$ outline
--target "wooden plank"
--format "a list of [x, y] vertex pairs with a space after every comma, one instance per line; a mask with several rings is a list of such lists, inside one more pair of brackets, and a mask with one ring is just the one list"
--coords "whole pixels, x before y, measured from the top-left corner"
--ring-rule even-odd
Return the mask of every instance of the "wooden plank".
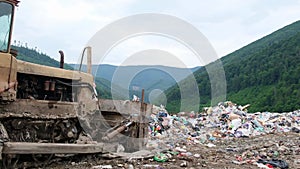
[[139, 150], [142, 150], [143, 148], [143, 143], [142, 138], [144, 138], [144, 129], [146, 126], [144, 124], [144, 118], [146, 114], [145, 111], [146, 113], [146, 104], [144, 104], [144, 89], [142, 89], [142, 96], [140, 108], [139, 123], [138, 134], [139, 132], [138, 139], [139, 137], [138, 144]]
[[7, 154], [79, 154], [96, 153], [103, 152], [104, 143], [88, 144], [74, 144], [54, 143], [38, 143], [18, 142], [7, 142], [3, 144], [3, 149], [2, 153]]

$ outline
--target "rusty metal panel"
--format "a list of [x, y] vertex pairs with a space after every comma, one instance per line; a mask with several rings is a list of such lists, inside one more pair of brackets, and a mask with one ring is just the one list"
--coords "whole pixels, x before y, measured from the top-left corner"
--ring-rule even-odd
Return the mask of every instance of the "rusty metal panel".
[[103, 152], [104, 143], [88, 144], [76, 144], [56, 143], [38, 143], [18, 142], [7, 142], [3, 144], [3, 149], [2, 153], [7, 154], [69, 154], [67, 153], [75, 154], [96, 153]]
[[21, 99], [6, 105], [0, 105], [0, 118], [11, 117], [22, 117], [39, 118], [43, 119], [54, 118], [54, 119], [61, 118], [69, 118], [76, 117], [77, 115], [76, 111], [80, 109], [78, 103], [74, 102], [67, 102], [53, 101], [35, 100], [25, 99]]
[[17, 71], [20, 73], [29, 74], [46, 76], [51, 77], [64, 78], [66, 79], [79, 80], [82, 82], [86, 82], [92, 84], [93, 82], [93, 77], [91, 74], [87, 74], [87, 73], [69, 70], [62, 69], [58, 68], [41, 65], [27, 62], [19, 60], [17, 60]]
[[128, 114], [128, 115], [132, 114], [136, 114], [141, 115], [141, 112], [143, 112], [142, 115], [149, 115], [152, 113], [153, 105], [139, 102], [135, 102], [127, 100], [113, 100], [103, 99], [99, 99], [100, 111], [111, 112], [113, 112], [123, 114]]
[[17, 0], [5, 0], [15, 5], [16, 6], [18, 6], [18, 3], [21, 1]]
[[8, 84], [12, 83], [14, 84], [17, 82], [16, 78], [17, 60], [9, 54], [5, 53], [0, 53], [0, 70], [1, 74], [0, 79], [0, 93], [8, 89], [13, 87], [15, 85], [11, 86]]

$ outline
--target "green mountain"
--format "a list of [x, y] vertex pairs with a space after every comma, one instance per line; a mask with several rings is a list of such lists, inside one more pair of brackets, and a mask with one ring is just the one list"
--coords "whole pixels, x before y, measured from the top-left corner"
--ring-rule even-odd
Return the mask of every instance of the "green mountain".
[[105, 99], [125, 100], [128, 100], [133, 99], [129, 96], [131, 95], [128, 95], [127, 90], [103, 78], [97, 77], [95, 77], [96, 89], [98, 93], [98, 98]]
[[[116, 81], [124, 81], [123, 77], [124, 78], [127, 78], [127, 76], [120, 76], [122, 72], [126, 72], [126, 74], [134, 74], [134, 77], [130, 79], [132, 84], [133, 85], [137, 85], [146, 90], [150, 90], [158, 88], [165, 90], [172, 86], [178, 81], [182, 80], [195, 71], [201, 67], [187, 68], [180, 68], [172, 67], [157, 65], [148, 65], [126, 66], [117, 66], [106, 64], [101, 64], [99, 65], [92, 65], [92, 71], [96, 78], [97, 77], [103, 78], [111, 82]], [[79, 68], [79, 64], [69, 64], [76, 70]], [[81, 70], [85, 71], [87, 66], [83, 65]], [[116, 75], [118, 78], [122, 78], [121, 80], [116, 79]]]
[[[251, 112], [262, 111], [274, 111], [278, 112], [289, 111], [300, 109], [300, 25], [300, 21], [297, 21], [240, 49], [228, 55], [221, 58], [225, 72], [227, 87], [227, 99], [242, 105], [245, 104], [251, 104], [249, 111]], [[211, 83], [206, 68], [211, 67], [216, 63], [211, 63], [193, 73], [198, 85], [200, 98], [200, 109], [204, 106], [210, 105], [211, 97]], [[179, 104], [181, 100], [179, 86], [173, 86], [166, 91], [168, 102], [167, 107], [170, 111], [179, 112]], [[189, 80], [185, 79], [179, 83], [189, 88], [190, 87]], [[191, 106], [184, 109], [189, 112], [194, 105], [190, 105]], [[215, 67], [216, 71], [219, 67]]]
[[[108, 91], [113, 90], [114, 94], [118, 93], [122, 99], [132, 99], [132, 95], [136, 95], [141, 98], [141, 92], [143, 88], [145, 91], [145, 101], [148, 102], [155, 100], [154, 98], [158, 96], [159, 94], [183, 79], [190, 75], [200, 67], [188, 68], [180, 68], [172, 67], [157, 65], [149, 65], [127, 66], [117, 66], [105, 64], [98, 65], [92, 65], [92, 71], [96, 78], [104, 79], [100, 82]], [[78, 64], [69, 64], [76, 70], [78, 70], [79, 66]], [[83, 65], [81, 70], [86, 71], [86, 65]], [[107, 98], [111, 98], [111, 92], [107, 95]], [[107, 81], [111, 83], [110, 85]], [[111, 88], [108, 86], [111, 85]], [[107, 80], [105, 83], [104, 78], [106, 81]]]

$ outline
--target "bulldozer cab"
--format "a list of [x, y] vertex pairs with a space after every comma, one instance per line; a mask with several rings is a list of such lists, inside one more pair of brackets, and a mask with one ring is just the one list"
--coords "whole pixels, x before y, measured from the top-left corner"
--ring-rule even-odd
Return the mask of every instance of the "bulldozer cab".
[[13, 4], [5, 1], [0, 2], [0, 26], [1, 24], [0, 31], [0, 52], [3, 53], [9, 53], [11, 37], [12, 27], [12, 25], [14, 6]]
[[16, 58], [11, 55], [10, 52], [10, 47], [12, 31], [13, 24], [14, 10], [14, 9], [18, 2], [13, 0], [8, 0], [10, 1], [4, 0], [0, 0], [0, 26], [1, 24], [0, 31], [0, 70], [1, 74], [0, 79], [0, 102], [14, 101], [16, 98], [16, 90], [15, 90], [17, 82], [16, 77], [16, 68], [17, 62]]

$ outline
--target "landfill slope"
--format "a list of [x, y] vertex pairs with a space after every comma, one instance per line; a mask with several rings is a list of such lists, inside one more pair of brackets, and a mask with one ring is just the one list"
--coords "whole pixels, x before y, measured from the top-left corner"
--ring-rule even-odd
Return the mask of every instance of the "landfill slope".
[[82, 157], [74, 157], [68, 161], [55, 159], [57, 160], [48, 167], [53, 168], [132, 168], [151, 168], [155, 169], [182, 168], [235, 168], [239, 169], [246, 168], [296, 168], [300, 166], [300, 110], [290, 112], [282, 113], [258, 112], [253, 114], [247, 112], [248, 105], [238, 105], [229, 101], [220, 103], [216, 107], [207, 107], [204, 112], [199, 113], [189, 112], [181, 112], [176, 115], [171, 115], [162, 107], [158, 108], [150, 117], [148, 142], [145, 150], [124, 155], [120, 152], [113, 154], [101, 154]]
[[[208, 169], [216, 168], [214, 169], [252, 169], [259, 168], [257, 165], [251, 164], [251, 156], [254, 160], [254, 154], [257, 153], [267, 154], [276, 156], [276, 158], [285, 160], [288, 164], [290, 169], [296, 169], [300, 167], [299, 158], [299, 146], [300, 142], [299, 138], [299, 134], [291, 132], [274, 134], [263, 136], [259, 136], [252, 138], [225, 140], [219, 142], [215, 142], [216, 146], [211, 148], [199, 144], [193, 145], [188, 144], [188, 149], [186, 150], [193, 154], [192, 156], [182, 157], [174, 156], [165, 162], [158, 162], [153, 160], [153, 158], [135, 159], [130, 160], [126, 159], [116, 158], [111, 159], [109, 158], [104, 158], [96, 156], [89, 156], [88, 158], [78, 157], [74, 157], [65, 161], [59, 160], [53, 161], [50, 166], [45, 167], [49, 169], [53, 168], [56, 169], [79, 169], [102, 168], [114, 168], [118, 169], [127, 168], [142, 169], [146, 168], [153, 169], [171, 169], [175, 168], [201, 169], [199, 168]], [[232, 161], [238, 161], [240, 158], [244, 164], [236, 164]], [[276, 142], [282, 142], [278, 148]], [[279, 153], [279, 155], [274, 155], [274, 151]], [[185, 163], [188, 165], [181, 167], [180, 165], [184, 164]]]

